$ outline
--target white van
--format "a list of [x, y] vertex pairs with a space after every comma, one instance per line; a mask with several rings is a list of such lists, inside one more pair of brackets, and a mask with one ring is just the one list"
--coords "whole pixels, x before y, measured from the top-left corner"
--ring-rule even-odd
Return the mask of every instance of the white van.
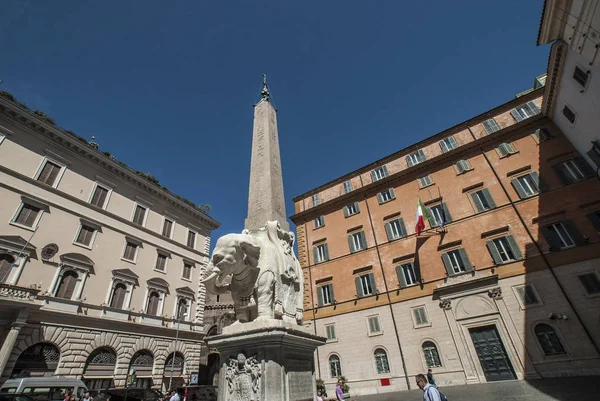
[[24, 394], [32, 398], [36, 401], [63, 401], [67, 392], [70, 390], [78, 401], [88, 389], [82, 381], [74, 378], [68, 378], [60, 376], [54, 376], [52, 377], [31, 377], [10, 379], [3, 383], [0, 389], [0, 393], [9, 393]]

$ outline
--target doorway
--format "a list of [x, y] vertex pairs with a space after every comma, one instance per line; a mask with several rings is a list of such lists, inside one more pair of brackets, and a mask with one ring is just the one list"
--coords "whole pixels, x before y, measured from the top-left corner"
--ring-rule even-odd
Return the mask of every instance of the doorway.
[[513, 380], [517, 378], [504, 346], [495, 325], [491, 325], [469, 329], [470, 334], [478, 357], [482, 367], [485, 377], [488, 382], [492, 381]]

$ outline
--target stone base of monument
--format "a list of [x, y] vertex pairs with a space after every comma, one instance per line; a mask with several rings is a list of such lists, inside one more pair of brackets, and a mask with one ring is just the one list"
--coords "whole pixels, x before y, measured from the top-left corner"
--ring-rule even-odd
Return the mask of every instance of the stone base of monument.
[[206, 338], [207, 346], [216, 348], [220, 354], [221, 365], [219, 375], [218, 401], [312, 401], [316, 399], [316, 390], [314, 370], [314, 352], [317, 347], [324, 344], [326, 339], [307, 332], [302, 326], [287, 324], [279, 320], [263, 320], [229, 326], [223, 329], [223, 334]]

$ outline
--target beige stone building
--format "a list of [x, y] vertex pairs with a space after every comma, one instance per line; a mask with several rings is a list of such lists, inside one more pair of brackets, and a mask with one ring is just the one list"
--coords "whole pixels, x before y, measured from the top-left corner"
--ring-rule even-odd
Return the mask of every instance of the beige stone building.
[[198, 283], [208, 260], [211, 231], [220, 225], [192, 203], [173, 194], [157, 183], [153, 177], [134, 171], [99, 150], [97, 145], [58, 127], [43, 113], [29, 111], [4, 92], [0, 99], [0, 381], [19, 375], [62, 375], [82, 378], [92, 388], [124, 385], [128, 370], [135, 368], [139, 386], [161, 388], [187, 381], [190, 374], [199, 371], [203, 334], [204, 294]]

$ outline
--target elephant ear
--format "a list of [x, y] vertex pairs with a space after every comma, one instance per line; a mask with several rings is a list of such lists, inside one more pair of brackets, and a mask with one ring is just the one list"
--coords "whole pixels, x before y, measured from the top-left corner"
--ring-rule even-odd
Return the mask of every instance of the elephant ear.
[[245, 264], [254, 268], [258, 266], [258, 261], [260, 254], [260, 246], [258, 246], [256, 242], [249, 239], [245, 239], [240, 241], [240, 247], [244, 253], [244, 264]]

